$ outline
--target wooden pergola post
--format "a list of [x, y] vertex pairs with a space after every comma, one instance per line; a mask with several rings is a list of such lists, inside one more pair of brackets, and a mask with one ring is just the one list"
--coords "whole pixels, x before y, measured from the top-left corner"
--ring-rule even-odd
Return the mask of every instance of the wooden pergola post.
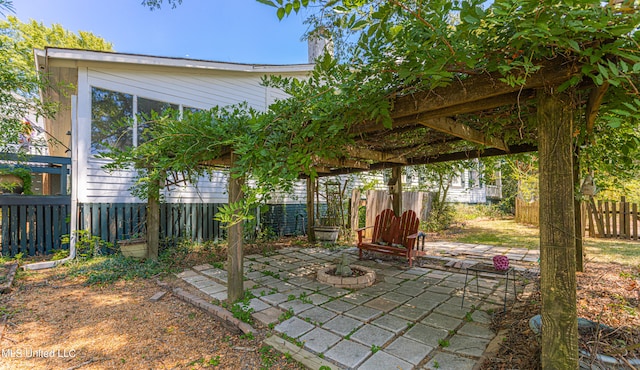
[[542, 351], [541, 360], [543, 369], [578, 369], [578, 342], [576, 292], [576, 259], [573, 169], [573, 150], [572, 143], [574, 106], [569, 95], [540, 90], [538, 94], [537, 115], [539, 142], [540, 170], [539, 179], [540, 213], [540, 257], [542, 308]]
[[[243, 298], [244, 291], [243, 286], [243, 222], [239, 217], [236, 222], [228, 227], [228, 252], [227, 265], [228, 279], [227, 283], [228, 293], [227, 302], [235, 302]], [[239, 202], [244, 196], [242, 189], [244, 181], [244, 177], [233, 178], [230, 169], [228, 192], [229, 200], [229, 204]], [[235, 154], [231, 153], [231, 161], [232, 167], [237, 158]]]
[[147, 202], [146, 225], [146, 235], [148, 251], [147, 252], [147, 258], [156, 261], [158, 260], [159, 251], [160, 217], [160, 189], [164, 188], [166, 173], [162, 171], [158, 185], [158, 189], [148, 192]]
[[402, 167], [394, 167], [392, 170], [392, 179], [395, 179], [395, 183], [393, 187], [392, 200], [392, 206], [394, 213], [399, 217], [402, 213]]
[[306, 181], [306, 200], [307, 222], [308, 241], [312, 243], [315, 242], [315, 232], [314, 234], [315, 218], [314, 200], [315, 192], [315, 178], [309, 177]]

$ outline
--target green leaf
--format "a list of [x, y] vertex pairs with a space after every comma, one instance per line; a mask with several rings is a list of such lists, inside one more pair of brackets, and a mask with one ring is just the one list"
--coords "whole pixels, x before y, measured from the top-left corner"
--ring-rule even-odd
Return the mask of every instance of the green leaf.
[[276, 7], [278, 6], [272, 1], [268, 0], [255, 0], [258, 2], [269, 6]]
[[281, 7], [277, 9], [277, 16], [279, 20], [282, 20], [284, 18], [285, 14], [285, 9]]
[[469, 14], [468, 14], [463, 17], [463, 18], [467, 23], [472, 24], [477, 24], [479, 23], [479, 19]]

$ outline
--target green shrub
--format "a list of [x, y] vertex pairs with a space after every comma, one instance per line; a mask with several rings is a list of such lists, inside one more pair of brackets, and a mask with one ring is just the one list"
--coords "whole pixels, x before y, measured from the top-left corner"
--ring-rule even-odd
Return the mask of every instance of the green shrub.
[[[85, 230], [76, 230], [74, 233], [76, 238], [75, 245], [77, 258], [88, 259], [102, 255], [104, 251], [113, 250], [114, 248], [113, 244], [103, 240], [97, 236], [91, 235], [89, 231]], [[70, 244], [70, 235], [67, 234], [62, 236], [61, 240], [62, 244]]]
[[421, 229], [422, 229], [428, 232], [432, 232], [444, 230], [450, 227], [450, 226], [454, 221], [455, 215], [455, 211], [453, 205], [449, 203], [444, 203], [440, 204], [438, 201], [434, 201], [431, 211], [428, 218], [421, 223]]

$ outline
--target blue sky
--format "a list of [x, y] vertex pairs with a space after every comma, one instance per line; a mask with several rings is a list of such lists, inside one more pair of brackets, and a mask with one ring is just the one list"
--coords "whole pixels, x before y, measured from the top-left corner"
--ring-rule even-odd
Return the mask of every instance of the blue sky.
[[273, 8], [259, 3], [254, 0], [185, 0], [175, 9], [165, 5], [161, 10], [152, 11], [141, 5], [141, 0], [13, 0], [15, 15], [23, 22], [33, 19], [48, 26], [55, 23], [60, 24], [66, 29], [75, 32], [80, 30], [89, 31], [113, 43], [114, 49], [119, 52], [175, 57], [182, 57], [229, 62], [264, 64], [284, 64], [307, 63], [307, 43], [301, 39], [307, 27], [303, 23], [308, 11], [302, 9], [299, 14], [279, 21]]

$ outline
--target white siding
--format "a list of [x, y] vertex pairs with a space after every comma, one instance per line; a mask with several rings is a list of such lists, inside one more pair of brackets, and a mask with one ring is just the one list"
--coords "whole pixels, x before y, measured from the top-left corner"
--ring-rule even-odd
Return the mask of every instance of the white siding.
[[[142, 97], [190, 107], [206, 109], [216, 106], [224, 106], [246, 102], [249, 106], [262, 111], [276, 99], [287, 97], [283, 92], [261, 86], [262, 74], [231, 71], [223, 71], [159, 67], [122, 65], [117, 68], [101, 64], [78, 67], [78, 109], [77, 113], [79, 128], [74, 141], [78, 148], [79, 201], [83, 203], [120, 202], [142, 202], [131, 195], [130, 190], [134, 180], [133, 171], [106, 172], [101, 168], [106, 162], [90, 155], [91, 129], [91, 88], [96, 87], [130, 94]], [[227, 176], [221, 172], [215, 174], [212, 179], [203, 179], [195, 186], [175, 187], [163, 193], [167, 202], [196, 203], [227, 203]], [[303, 195], [302, 202], [306, 193], [303, 182], [302, 188], [296, 186], [296, 193]], [[287, 202], [296, 203], [301, 202], [294, 197], [284, 197]]]

